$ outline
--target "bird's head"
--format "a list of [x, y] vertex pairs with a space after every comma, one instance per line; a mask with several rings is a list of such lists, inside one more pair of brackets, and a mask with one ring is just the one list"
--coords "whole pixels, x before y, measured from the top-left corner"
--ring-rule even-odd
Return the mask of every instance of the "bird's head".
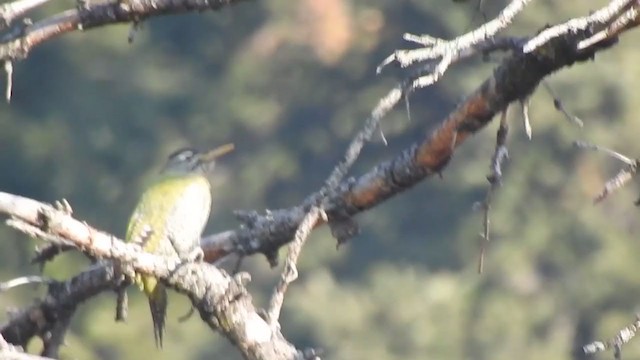
[[163, 170], [163, 173], [176, 174], [201, 173], [206, 173], [212, 171], [215, 166], [215, 160], [219, 157], [232, 151], [234, 148], [234, 144], [226, 144], [205, 152], [200, 152], [191, 148], [185, 148], [178, 150], [171, 154]]

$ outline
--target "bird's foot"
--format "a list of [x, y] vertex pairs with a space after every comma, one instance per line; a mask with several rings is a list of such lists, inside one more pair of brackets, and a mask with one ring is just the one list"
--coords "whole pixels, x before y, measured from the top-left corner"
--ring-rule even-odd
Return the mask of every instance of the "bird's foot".
[[71, 206], [67, 200], [63, 198], [62, 200], [54, 202], [54, 207], [58, 210], [66, 214], [67, 215], [71, 215], [73, 214], [73, 210]]
[[198, 246], [190, 252], [186, 259], [187, 262], [202, 262], [204, 259], [204, 253], [202, 249]]
[[191, 306], [188, 312], [185, 314], [179, 317], [178, 320], [181, 324], [182, 323], [188, 320], [192, 317], [195, 312], [195, 307], [193, 306]]

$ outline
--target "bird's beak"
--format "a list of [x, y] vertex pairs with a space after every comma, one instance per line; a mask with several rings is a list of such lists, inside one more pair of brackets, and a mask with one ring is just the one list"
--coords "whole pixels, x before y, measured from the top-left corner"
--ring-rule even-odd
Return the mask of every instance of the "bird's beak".
[[207, 163], [215, 161], [218, 158], [234, 150], [234, 145], [233, 143], [229, 143], [224, 145], [220, 146], [202, 154], [200, 159], [202, 163]]

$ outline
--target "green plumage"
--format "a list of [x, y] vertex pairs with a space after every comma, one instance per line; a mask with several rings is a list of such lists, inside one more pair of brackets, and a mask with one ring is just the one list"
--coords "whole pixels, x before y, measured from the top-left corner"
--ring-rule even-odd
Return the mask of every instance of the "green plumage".
[[[233, 144], [227, 144], [204, 153], [198, 152], [192, 149], [182, 149], [172, 154], [158, 179], [148, 187], [141, 197], [129, 221], [126, 236], [126, 241], [139, 244], [147, 252], [166, 257], [177, 257], [183, 261], [192, 261], [202, 254], [199, 244], [201, 235], [209, 216], [211, 204], [211, 189], [205, 174], [213, 170], [216, 158], [233, 150]], [[162, 348], [167, 305], [167, 293], [164, 285], [152, 276], [138, 274], [134, 281], [148, 297], [154, 328], [154, 336], [158, 347]]]
[[[183, 173], [172, 171], [164, 171], [168, 172], [150, 186], [143, 194], [130, 220], [126, 236], [126, 241], [139, 243], [145, 251], [163, 256], [172, 257], [176, 256], [183, 260], [188, 260], [198, 248], [201, 234], [208, 218], [211, 204], [210, 184], [202, 173]], [[157, 346], [162, 347], [167, 304], [167, 295], [165, 287], [153, 277], [139, 275], [134, 281], [148, 297], [154, 326], [154, 334]]]

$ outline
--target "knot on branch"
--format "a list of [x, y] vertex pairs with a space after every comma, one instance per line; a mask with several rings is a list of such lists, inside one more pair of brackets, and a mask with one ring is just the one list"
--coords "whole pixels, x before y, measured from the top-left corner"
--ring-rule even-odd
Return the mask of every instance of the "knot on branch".
[[356, 236], [360, 233], [360, 228], [357, 222], [350, 217], [346, 217], [348, 218], [336, 219], [331, 218], [328, 222], [331, 232], [332, 236], [337, 239], [337, 243], [336, 248], [338, 248], [345, 243], [350, 239]]
[[220, 292], [218, 290], [208, 286], [202, 300], [213, 299], [214, 303], [208, 303], [204, 304], [207, 312], [213, 312], [216, 314], [223, 314], [230, 304], [245, 296], [248, 294], [246, 286], [251, 280], [251, 275], [246, 272], [239, 272], [229, 278], [228, 286], [227, 287], [222, 295], [214, 296]]
[[[230, 277], [228, 285], [223, 294], [219, 296], [215, 296], [219, 291], [211, 287], [211, 283], [207, 288], [206, 293], [200, 304], [193, 303], [201, 311], [201, 317], [206, 320], [208, 319], [216, 329], [220, 329], [224, 330], [230, 328], [226, 318], [231, 312], [228, 311], [232, 304], [244, 297], [249, 296], [246, 286], [251, 279], [250, 273], [240, 272]], [[212, 304], [210, 299], [214, 299]]]
[[266, 249], [262, 252], [267, 260], [268, 262], [270, 267], [273, 268], [277, 267], [279, 264], [279, 253], [278, 248], [274, 248], [272, 249]]

